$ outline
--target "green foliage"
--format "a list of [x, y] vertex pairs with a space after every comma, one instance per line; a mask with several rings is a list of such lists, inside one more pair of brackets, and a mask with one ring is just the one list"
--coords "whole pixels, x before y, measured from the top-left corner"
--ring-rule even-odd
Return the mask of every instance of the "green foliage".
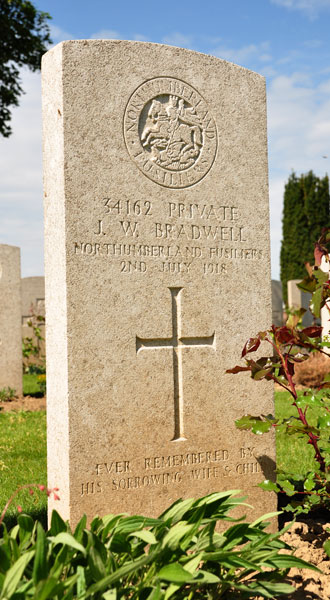
[[298, 177], [293, 171], [285, 185], [282, 230], [282, 242], [280, 260], [281, 278], [284, 302], [287, 303], [287, 280], [303, 278], [305, 274], [304, 262], [313, 263], [313, 256], [314, 242], [319, 236], [322, 228], [328, 225], [330, 218], [330, 209], [329, 180], [327, 175], [323, 178], [318, 177], [311, 171]]
[[29, 374], [37, 373], [38, 374], [45, 374], [45, 357], [42, 353], [42, 343], [44, 340], [42, 333], [41, 325], [44, 325], [45, 321], [45, 316], [36, 314], [32, 305], [31, 316], [27, 323], [28, 326], [31, 330], [31, 335], [23, 338], [22, 342], [23, 364], [23, 369], [24, 373]]
[[0, 402], [6, 402], [14, 400], [17, 396], [16, 394], [16, 390], [8, 386], [9, 387], [7, 387], [0, 389]]
[[43, 396], [45, 396], [46, 392], [46, 374], [41, 374], [37, 376], [37, 380], [40, 391]]
[[[289, 547], [279, 539], [283, 531], [272, 534], [266, 532], [267, 520], [274, 515], [265, 515], [252, 524], [234, 521], [228, 513], [243, 502], [234, 490], [209, 495], [199, 499], [178, 500], [157, 519], [140, 516], [112, 515], [93, 519], [90, 528], [86, 528], [86, 516], [81, 519], [73, 532], [55, 510], [52, 515], [50, 528], [46, 533], [40, 524], [27, 515], [20, 514], [17, 525], [9, 533], [5, 527], [0, 544], [0, 599], [72, 599], [116, 600], [121, 598], [158, 600], [177, 599], [216, 599], [232, 597], [246, 599], [256, 595], [266, 598], [275, 598], [292, 592], [293, 588], [282, 581], [290, 567], [319, 569], [292, 555], [281, 553]], [[225, 532], [219, 533], [214, 529], [218, 520], [233, 522]]]
[[[291, 314], [285, 326], [279, 327], [272, 326], [271, 330], [259, 332], [256, 337], [248, 339], [241, 354], [243, 358], [259, 349], [262, 342], [268, 343], [272, 348], [273, 356], [264, 356], [257, 359], [245, 358], [245, 366], [237, 366], [226, 372], [235, 374], [244, 371], [250, 372], [252, 378], [258, 381], [263, 379], [274, 381], [289, 393], [289, 397], [296, 414], [281, 418], [265, 415], [258, 416], [246, 415], [236, 421], [236, 426], [241, 429], [251, 430], [255, 435], [269, 432], [272, 428], [289, 438], [293, 436], [305, 439], [308, 446], [313, 449], [314, 459], [310, 471], [303, 473], [297, 466], [291, 474], [277, 470], [277, 484], [267, 481], [260, 485], [267, 491], [283, 492], [288, 496], [296, 496], [285, 509], [298, 513], [307, 512], [318, 504], [330, 509], [330, 374], [326, 376], [317, 394], [309, 390], [298, 392], [294, 379], [295, 366], [305, 361], [311, 352], [323, 352], [323, 348], [330, 344], [321, 340], [322, 327], [313, 326], [302, 329], [297, 328], [300, 318], [300, 314]], [[329, 275], [319, 269], [322, 258], [329, 255], [330, 237], [330, 228], [324, 228], [315, 246], [314, 254], [316, 263], [313, 269], [309, 266], [308, 275], [300, 285], [302, 289], [312, 292], [311, 308], [315, 316], [319, 316], [321, 308], [327, 307], [329, 311], [330, 285]], [[317, 407], [318, 417], [315, 423], [310, 417], [311, 411]]]
[[47, 50], [47, 45], [51, 42], [48, 21], [51, 17], [47, 13], [37, 10], [29, 0], [0, 0], [0, 79], [1, 83], [0, 90], [0, 134], [7, 138], [11, 133], [11, 128], [9, 124], [11, 119], [11, 107], [18, 105], [18, 100], [23, 91], [20, 84], [19, 68], [25, 66], [34, 71], [39, 70], [42, 56]]

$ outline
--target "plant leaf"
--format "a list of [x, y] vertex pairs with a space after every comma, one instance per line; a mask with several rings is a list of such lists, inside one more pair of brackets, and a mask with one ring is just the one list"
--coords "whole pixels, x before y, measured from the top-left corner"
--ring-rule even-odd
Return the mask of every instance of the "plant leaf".
[[156, 544], [157, 540], [155, 536], [151, 531], [144, 529], [142, 530], [133, 532], [128, 536], [130, 537], [134, 536], [142, 540], [148, 544]]
[[14, 594], [23, 574], [26, 567], [32, 558], [35, 554], [35, 550], [31, 550], [21, 555], [11, 567], [6, 574], [3, 585], [0, 598], [8, 600]]
[[38, 521], [37, 526], [37, 535], [35, 549], [35, 556], [33, 568], [33, 573], [32, 575], [35, 586], [40, 581], [47, 578], [48, 573], [47, 558], [47, 546], [46, 535], [42, 526]]
[[187, 571], [178, 563], [173, 563], [163, 566], [158, 573], [158, 577], [159, 579], [167, 581], [171, 583], [182, 584], [186, 583], [194, 579], [193, 575]]
[[85, 556], [86, 556], [86, 550], [84, 546], [78, 542], [77, 541], [73, 536], [73, 535], [67, 532], [61, 532], [54, 537], [50, 537], [50, 542], [51, 540], [54, 545], [59, 544], [60, 544], [68, 546], [73, 549], [79, 551]]

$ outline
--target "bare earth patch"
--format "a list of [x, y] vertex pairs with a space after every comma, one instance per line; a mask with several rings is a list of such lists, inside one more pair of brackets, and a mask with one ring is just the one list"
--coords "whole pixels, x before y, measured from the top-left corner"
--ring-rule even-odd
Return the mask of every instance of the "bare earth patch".
[[37, 411], [46, 409], [46, 397], [21, 396], [12, 401], [0, 402], [0, 412], [19, 411]]
[[307, 569], [300, 570], [295, 568], [291, 569], [288, 575], [288, 582], [297, 589], [292, 595], [285, 597], [294, 600], [330, 600], [330, 559], [323, 549], [323, 543], [330, 538], [330, 533], [325, 530], [330, 529], [330, 523], [320, 523], [312, 521], [307, 522], [297, 522], [293, 524], [289, 531], [284, 534], [282, 539], [292, 547], [295, 548], [295, 555], [317, 566], [322, 571], [322, 575]]

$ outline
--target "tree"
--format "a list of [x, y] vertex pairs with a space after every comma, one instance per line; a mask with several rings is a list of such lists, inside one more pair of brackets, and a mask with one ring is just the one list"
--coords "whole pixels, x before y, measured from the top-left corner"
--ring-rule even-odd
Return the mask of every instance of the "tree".
[[320, 236], [322, 227], [329, 226], [330, 210], [329, 181], [327, 174], [323, 179], [316, 176], [313, 171], [309, 172], [298, 177], [293, 171], [285, 185], [282, 227], [282, 241], [280, 259], [281, 278], [284, 302], [287, 303], [287, 280], [302, 278], [306, 276], [305, 262], [314, 262], [314, 244]]
[[0, 134], [7, 138], [12, 132], [10, 125], [11, 115], [10, 108], [18, 105], [18, 100], [23, 91], [20, 83], [19, 68], [26, 66], [35, 72], [40, 69], [42, 54], [47, 51], [47, 44], [51, 43], [49, 27], [47, 20], [51, 18], [48, 13], [37, 10], [30, 1], [18, 0], [0, 0], [0, 129]]

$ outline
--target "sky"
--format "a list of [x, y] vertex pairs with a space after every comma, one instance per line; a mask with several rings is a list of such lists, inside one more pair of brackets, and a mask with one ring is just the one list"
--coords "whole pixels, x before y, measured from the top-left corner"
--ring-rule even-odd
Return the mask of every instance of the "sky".
[[[64, 40], [98, 38], [148, 41], [183, 47], [216, 56], [260, 73], [266, 77], [267, 91], [269, 170], [271, 223], [272, 279], [279, 279], [279, 257], [281, 238], [283, 195], [284, 185], [293, 169], [298, 175], [312, 170], [322, 178], [330, 169], [330, 0], [168, 0], [164, 2], [145, 0], [93, 0], [34, 0], [35, 7], [51, 15], [51, 36], [54, 44]], [[40, 74], [23, 69], [21, 73], [22, 86], [25, 92], [18, 107], [13, 110], [13, 134], [9, 139], [0, 138], [0, 242], [21, 247], [22, 277], [43, 275], [43, 232]]]

